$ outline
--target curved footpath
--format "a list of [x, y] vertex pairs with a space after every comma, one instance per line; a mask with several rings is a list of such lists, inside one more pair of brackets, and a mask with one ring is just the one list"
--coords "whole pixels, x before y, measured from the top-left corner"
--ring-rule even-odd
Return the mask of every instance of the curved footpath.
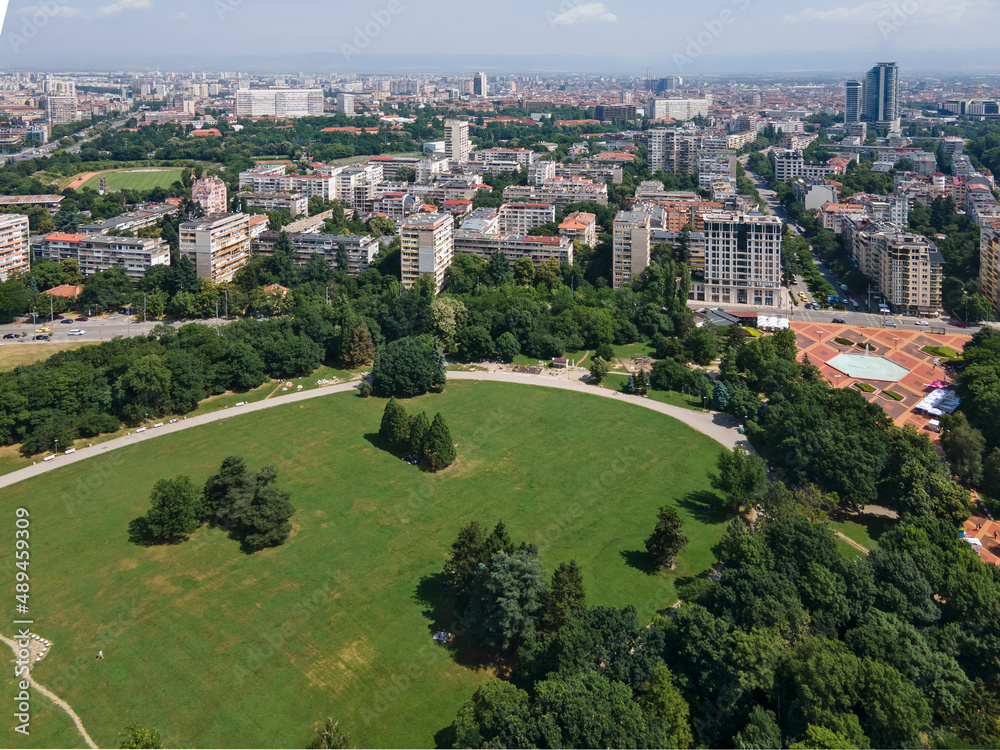
[[[448, 380], [486, 381], [546, 387], [578, 392], [632, 404], [655, 411], [678, 420], [718, 442], [730, 450], [741, 445], [752, 451], [748, 443], [737, 431], [738, 423], [727, 415], [690, 410], [635, 396], [629, 396], [610, 390], [547, 375], [533, 375], [499, 372], [459, 372], [448, 372]], [[11, 486], [61, 467], [166, 435], [218, 421], [271, 408], [353, 390], [359, 386], [358, 380], [305, 392], [292, 394], [271, 400], [252, 403], [186, 419], [158, 428], [150, 428], [144, 433], [135, 433], [87, 448], [80, 448], [73, 455], [60, 454], [54, 460], [37, 464], [0, 477], [0, 489]]]

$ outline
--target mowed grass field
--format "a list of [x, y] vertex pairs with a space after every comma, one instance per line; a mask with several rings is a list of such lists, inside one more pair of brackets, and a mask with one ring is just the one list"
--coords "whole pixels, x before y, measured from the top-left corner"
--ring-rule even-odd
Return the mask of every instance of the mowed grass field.
[[[0, 347], [0, 372], [8, 372], [19, 366], [31, 364], [42, 361], [61, 351], [74, 350], [86, 345], [88, 342], [74, 342], [42, 343], [21, 343], [5, 344]], [[35, 329], [29, 324], [25, 324], [25, 330], [33, 331]]]
[[94, 176], [84, 184], [82, 188], [91, 188], [99, 191], [101, 177], [106, 177], [106, 187], [109, 192], [119, 191], [124, 189], [149, 190], [157, 187], [168, 188], [176, 181], [181, 179], [182, 169], [162, 168], [149, 168], [153, 170], [127, 170], [112, 172]]
[[[537, 544], [547, 571], [573, 558], [582, 566], [590, 605], [637, 605], [644, 620], [676, 601], [673, 580], [702, 573], [716, 561], [712, 549], [725, 531], [707, 480], [722, 447], [680, 423], [643, 408], [577, 393], [497, 383], [451, 383], [445, 392], [407, 402], [409, 411], [443, 412], [458, 446], [458, 462], [442, 475], [428, 475], [373, 446], [385, 402], [342, 394], [210, 424], [66, 467], [3, 491], [3, 514], [23, 505], [31, 511], [31, 613], [38, 633], [55, 644], [34, 677], [74, 707], [99, 746], [115, 746], [118, 732], [133, 720], [160, 729], [166, 746], [223, 747], [305, 747], [315, 723], [328, 715], [340, 720], [355, 747], [428, 747], [490, 671], [465, 664], [461, 651], [434, 645], [430, 635], [443, 628], [461, 633], [459, 623], [438, 620], [445, 591], [439, 573], [458, 528], [474, 519], [491, 526], [502, 519], [515, 539]], [[128, 543], [128, 522], [146, 511], [154, 482], [182, 472], [201, 484], [228, 454], [244, 455], [253, 469], [275, 464], [296, 508], [293, 536], [284, 546], [248, 557], [220, 530], [201, 529], [185, 544], [147, 549]], [[647, 571], [643, 543], [662, 504], [679, 507], [691, 543], [674, 572], [655, 574]], [[4, 747], [66, 746], [65, 731], [55, 728], [28, 741], [5, 731]], [[0, 537], [3, 574], [11, 581], [13, 534]]]

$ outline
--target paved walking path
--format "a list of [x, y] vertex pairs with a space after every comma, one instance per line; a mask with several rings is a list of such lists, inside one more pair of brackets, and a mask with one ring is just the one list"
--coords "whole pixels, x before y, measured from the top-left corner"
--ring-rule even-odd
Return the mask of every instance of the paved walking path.
[[[89, 747], [96, 749], [99, 747], [93, 740], [87, 732], [80, 718], [68, 703], [63, 700], [43, 686], [36, 682], [31, 675], [29, 665], [27, 679], [32, 688], [39, 693], [45, 696], [55, 704], [61, 708], [70, 716], [77, 728]], [[15, 653], [15, 659], [18, 651], [18, 647], [15, 641], [0, 635], [0, 640], [8, 646]]]
[[[741, 445], [752, 451], [746, 439], [737, 432], [737, 421], [727, 415], [689, 410], [635, 396], [629, 396], [608, 389], [591, 386], [579, 381], [549, 374], [531, 375], [501, 372], [448, 372], [448, 380], [486, 381], [546, 387], [579, 392], [640, 406], [676, 419], [731, 449]], [[87, 448], [79, 448], [73, 455], [60, 454], [54, 460], [37, 464], [0, 477], [0, 489], [31, 479], [54, 469], [159, 437], [241, 415], [339, 393], [350, 392], [358, 387], [359, 381], [353, 381], [248, 404], [181, 420], [176, 423], [115, 439]]]

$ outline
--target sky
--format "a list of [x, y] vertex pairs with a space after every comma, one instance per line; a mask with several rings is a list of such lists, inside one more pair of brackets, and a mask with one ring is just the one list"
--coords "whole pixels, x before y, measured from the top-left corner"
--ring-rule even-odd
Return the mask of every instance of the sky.
[[382, 65], [412, 62], [416, 69], [498, 65], [551, 66], [573, 69], [644, 72], [650, 65], [658, 75], [710, 72], [748, 72], [849, 69], [855, 57], [859, 70], [881, 60], [952, 62], [959, 65], [1000, 67], [996, 29], [1000, 24], [1000, 0], [830, 0], [826, 3], [785, 0], [604, 0], [350, 0], [14, 0], [10, 0], [0, 43], [0, 64], [5, 68], [214, 68], [247, 70], [250, 64], [321, 73], [373, 69]]

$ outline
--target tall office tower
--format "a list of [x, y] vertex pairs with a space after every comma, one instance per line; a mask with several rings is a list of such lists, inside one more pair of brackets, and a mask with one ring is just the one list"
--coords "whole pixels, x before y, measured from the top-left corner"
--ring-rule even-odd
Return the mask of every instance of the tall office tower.
[[706, 301], [763, 306], [774, 306], [780, 302], [780, 289], [783, 273], [781, 260], [782, 222], [778, 217], [726, 212], [704, 214], [706, 243], [705, 258], [705, 273]]
[[469, 122], [462, 120], [445, 120], [445, 155], [453, 162], [462, 163], [467, 162], [471, 151], [471, 147], [469, 139]]
[[488, 97], [488, 84], [487, 75], [483, 72], [479, 72], [475, 74], [473, 81], [473, 94], [477, 97], [485, 98]]
[[409, 217], [403, 221], [400, 229], [401, 245], [401, 275], [402, 287], [409, 291], [422, 275], [429, 274], [434, 279], [435, 292], [439, 293], [444, 287], [445, 275], [454, 258], [454, 218], [449, 214], [418, 214]]
[[896, 63], [879, 63], [868, 72], [865, 78], [863, 88], [863, 118], [867, 121], [879, 123], [891, 123], [899, 118], [899, 71]]
[[845, 86], [845, 123], [849, 124], [862, 121], [862, 83], [857, 81], [848, 81]]
[[353, 115], [355, 112], [355, 98], [354, 94], [340, 93], [337, 96], [337, 112], [342, 114]]

